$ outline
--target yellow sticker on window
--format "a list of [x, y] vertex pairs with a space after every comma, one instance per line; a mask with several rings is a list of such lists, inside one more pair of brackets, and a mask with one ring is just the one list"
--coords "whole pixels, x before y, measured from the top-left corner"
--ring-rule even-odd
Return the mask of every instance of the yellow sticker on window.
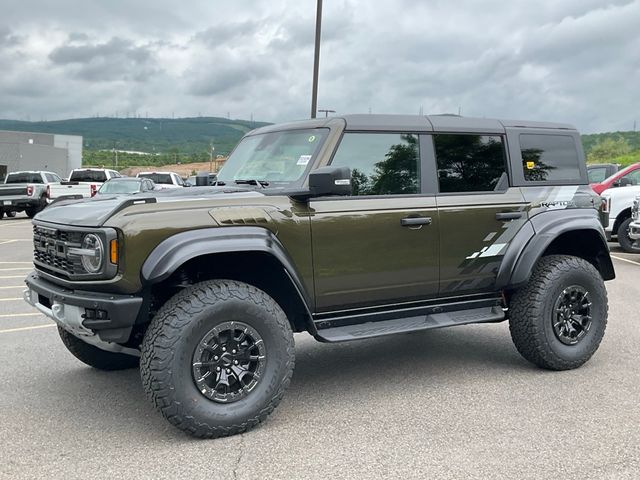
[[311, 135], [308, 139], [309, 144], [314, 142], [316, 138], [315, 135]]
[[526, 164], [527, 169], [531, 170], [535, 168], [535, 162], [531, 161], [527, 161]]

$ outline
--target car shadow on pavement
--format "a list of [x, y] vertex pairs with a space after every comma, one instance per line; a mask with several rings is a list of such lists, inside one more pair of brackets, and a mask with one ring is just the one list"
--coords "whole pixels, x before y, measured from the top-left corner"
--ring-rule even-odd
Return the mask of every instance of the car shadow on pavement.
[[[296, 366], [293, 379], [281, 409], [289, 411], [295, 418], [299, 414], [314, 414], [308, 410], [310, 399], [324, 398], [336, 402], [344, 401], [345, 392], [354, 399], [373, 394], [384, 396], [388, 388], [414, 389], [435, 388], [444, 383], [480, 381], [490, 376], [521, 374], [530, 375], [535, 372], [543, 372], [530, 365], [520, 357], [511, 342], [506, 325], [501, 326], [469, 326], [452, 329], [423, 332], [338, 344], [324, 344], [316, 342], [306, 334], [296, 335]], [[145, 398], [137, 369], [115, 372], [104, 372], [85, 367], [74, 361], [75, 368], [65, 368], [50, 373], [48, 393], [61, 411], [59, 418], [84, 418], [91, 422], [91, 430], [123, 432], [140, 436], [153, 443], [158, 438], [189, 441], [192, 440], [166, 423]], [[311, 408], [325, 408], [322, 404], [312, 404]]]

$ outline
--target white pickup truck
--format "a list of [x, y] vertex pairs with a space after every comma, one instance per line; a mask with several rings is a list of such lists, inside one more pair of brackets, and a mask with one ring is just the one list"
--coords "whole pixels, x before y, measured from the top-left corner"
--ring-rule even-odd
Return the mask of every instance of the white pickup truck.
[[638, 195], [633, 202], [631, 214], [632, 218], [629, 228], [629, 235], [632, 241], [635, 242], [635, 246], [640, 247], [640, 195]]
[[137, 178], [146, 178], [151, 180], [161, 189], [166, 189], [181, 188], [187, 186], [181, 177], [177, 174], [173, 172], [163, 171], [156, 171], [152, 172], [141, 172], [137, 174]]
[[122, 176], [115, 170], [92, 168], [83, 168], [81, 169], [75, 169], [71, 171], [68, 181], [64, 181], [57, 184], [50, 185], [49, 193], [49, 197], [51, 201], [65, 197], [86, 198], [93, 197], [103, 183], [112, 178], [117, 178]]
[[609, 226], [605, 229], [608, 240], [610, 240], [616, 237], [623, 250], [630, 253], [640, 253], [640, 246], [634, 246], [635, 242], [629, 235], [630, 225], [633, 221], [632, 216], [632, 210], [635, 198], [640, 194], [640, 185], [631, 185], [613, 188], [610, 188], [602, 192], [601, 196], [605, 202], [603, 208], [609, 215]]

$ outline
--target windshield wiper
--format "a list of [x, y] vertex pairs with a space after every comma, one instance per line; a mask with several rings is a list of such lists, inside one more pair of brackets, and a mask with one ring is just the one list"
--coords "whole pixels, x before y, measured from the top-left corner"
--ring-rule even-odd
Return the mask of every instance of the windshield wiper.
[[269, 182], [263, 180], [253, 179], [238, 179], [233, 181], [235, 182], [233, 183], [240, 184], [246, 184], [259, 186], [264, 188], [265, 187], [269, 185]]

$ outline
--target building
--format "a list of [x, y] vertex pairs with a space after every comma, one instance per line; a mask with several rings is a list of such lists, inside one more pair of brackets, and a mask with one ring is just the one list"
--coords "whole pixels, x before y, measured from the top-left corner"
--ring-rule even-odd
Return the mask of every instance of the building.
[[72, 169], [81, 167], [82, 158], [83, 136], [78, 136], [10, 131], [0, 131], [0, 179], [4, 179], [6, 174], [13, 171], [30, 170], [46, 170], [56, 173], [65, 179]]

